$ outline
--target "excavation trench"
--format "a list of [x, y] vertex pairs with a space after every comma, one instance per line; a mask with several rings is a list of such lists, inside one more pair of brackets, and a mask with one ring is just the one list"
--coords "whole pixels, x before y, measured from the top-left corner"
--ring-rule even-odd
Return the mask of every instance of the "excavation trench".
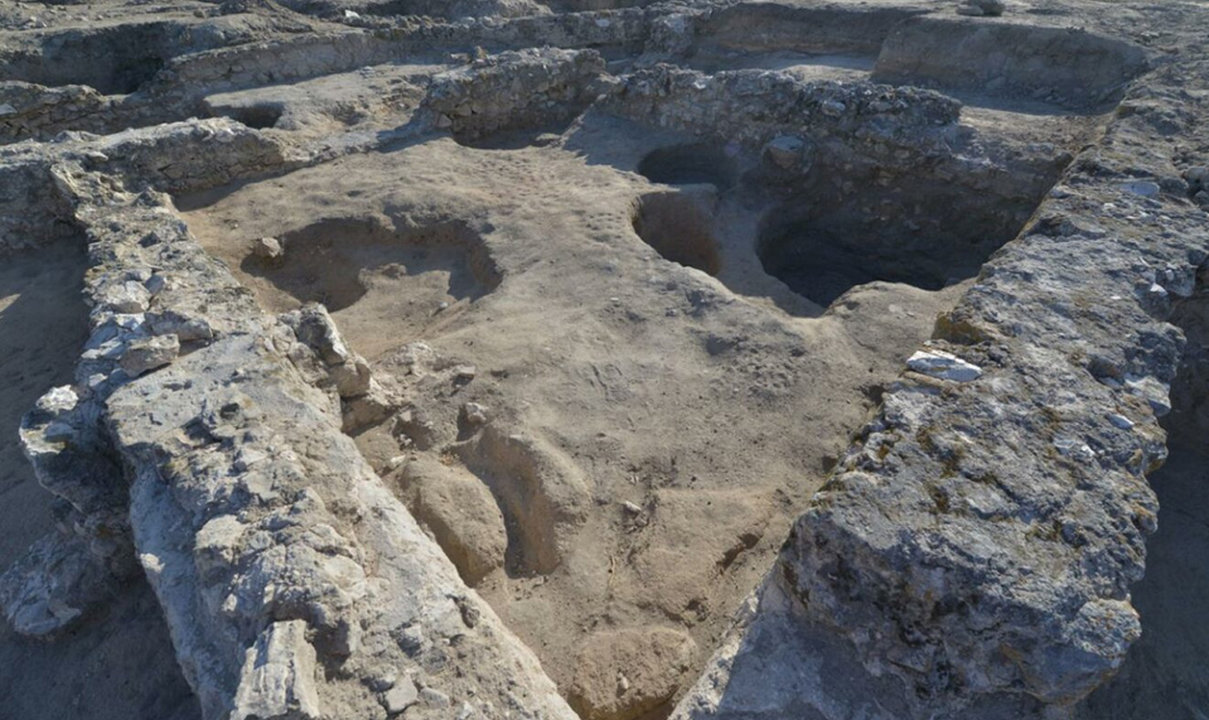
[[1148, 539], [1145, 577], [1131, 589], [1132, 601], [1141, 616], [1142, 636], [1130, 649], [1119, 675], [1093, 693], [1081, 706], [1079, 716], [1082, 720], [1147, 720], [1151, 718], [1201, 718], [1209, 707], [1209, 687], [1205, 682], [1205, 658], [1209, 656], [1209, 624], [1204, 623], [1204, 598], [1209, 595], [1209, 282], [1203, 269], [1193, 295], [1177, 304], [1169, 321], [1183, 329], [1188, 341], [1171, 392], [1172, 411], [1159, 421], [1168, 433], [1169, 458], [1163, 467], [1148, 479], [1159, 500], [1158, 531]]
[[878, 83], [936, 88], [979, 104], [991, 94], [996, 105], [1009, 98], [1045, 101], [1068, 112], [1087, 113], [1109, 111], [1120, 99], [1126, 85], [1149, 67], [1143, 50], [1126, 42], [1068, 28], [999, 23], [929, 14], [926, 10], [905, 8], [862, 9], [794, 7], [772, 3], [740, 3], [713, 14], [703, 27], [691, 64], [712, 69], [751, 67], [774, 69], [815, 66], [811, 73], [833, 74], [836, 79], [868, 79]]
[[[419, 143], [359, 161], [285, 176], [270, 189], [247, 190], [252, 205], [298, 190], [308, 205], [362, 197], [364, 177], [415, 178], [406, 203], [448, 181], [495, 189], [501, 177], [524, 177], [528, 195], [550, 203], [554, 221], [564, 209], [551, 200], [575, 186], [576, 220], [564, 226], [532, 212], [511, 214], [491, 242], [503, 256], [541, 259], [510, 277], [509, 289], [456, 324], [441, 324], [496, 288], [501, 278], [473, 226], [450, 220], [404, 231], [371, 215], [328, 219], [278, 235], [283, 255], [251, 252], [257, 237], [227, 232], [235, 220], [273, 233], [254, 210], [223, 200], [208, 247], [229, 259], [268, 311], [279, 312], [306, 302], [324, 302], [352, 348], [369, 359], [380, 384], [401, 388], [404, 405], [353, 433], [362, 452], [395, 487], [463, 575], [535, 652], [568, 698], [594, 683], [611, 699], [620, 674], [657, 701], [650, 707], [634, 693], [617, 704], [662, 718], [713, 648], [733, 609], [766, 571], [781, 539], [879, 396], [960, 290], [954, 282], [975, 275], [993, 251], [1018, 234], [1064, 165], [1060, 151], [1005, 152], [975, 164], [953, 155], [928, 155], [929, 143], [951, 128], [958, 141], [978, 132], [955, 127], [955, 104], [928, 94], [887, 94], [908, 107], [818, 120], [825, 128], [803, 127], [796, 109], [749, 133], [763, 118], [722, 118], [686, 111], [680, 98], [666, 101], [700, 127], [667, 127], [634, 138], [636, 118], [603, 105], [580, 116], [582, 93], [570, 92], [510, 113], [482, 114], [500, 91], [489, 84], [467, 94], [429, 95], [430, 118], [460, 145]], [[632, 638], [611, 637], [618, 627], [647, 639], [660, 628], [699, 646], [682, 676], [638, 678], [623, 652], [596, 662], [591, 653]], [[808, 334], [789, 333], [784, 314], [758, 315], [748, 303], [713, 302], [705, 277], [650, 270], [654, 255], [715, 277], [736, 293], [796, 315], [822, 317]], [[582, 263], [590, 234], [651, 248], [617, 255], [618, 274], [602, 287], [597, 266]], [[582, 137], [611, 147], [603, 162], [550, 163], [551, 173], [532, 171]], [[607, 166], [636, 171], [653, 184], [635, 194], [635, 176], [607, 177]], [[398, 359], [421, 354], [410, 342], [421, 340], [435, 356], [429, 366]], [[525, 154], [476, 151], [548, 143], [550, 150]], [[870, 129], [894, 134], [898, 153], [867, 139]], [[800, 84], [791, 88], [823, 103], [830, 86]], [[859, 53], [889, 30], [887, 24], [847, 49]], [[608, 303], [605, 312], [584, 301], [595, 288]], [[844, 91], [849, 108], [870, 96]], [[560, 142], [535, 135], [539, 128], [561, 134]], [[1013, 141], [978, 137], [999, 150]]]
[[[0, 259], [0, 382], [0, 525], [0, 572], [7, 569], [36, 539], [55, 530], [54, 496], [38, 482], [17, 441], [20, 420], [43, 393], [55, 386], [72, 384], [76, 362], [88, 336], [88, 310], [82, 296], [84, 274], [88, 266], [85, 237], [76, 235], [30, 250], [9, 254]], [[20, 636], [0, 618], [0, 664], [15, 670], [0, 674], [0, 697], [5, 698], [5, 717], [72, 717], [88, 706], [88, 716], [103, 720], [146, 716], [185, 719], [201, 717], [176, 661], [164, 622], [147, 583], [140, 579], [126, 585], [103, 613], [54, 642]]]
[[91, 86], [103, 94], [120, 95], [133, 93], [155, 76], [173, 54], [172, 25], [168, 23], [146, 23], [86, 29], [66, 30], [45, 36], [39, 48], [15, 54], [5, 65], [0, 73], [9, 78], [50, 86], [81, 84]]

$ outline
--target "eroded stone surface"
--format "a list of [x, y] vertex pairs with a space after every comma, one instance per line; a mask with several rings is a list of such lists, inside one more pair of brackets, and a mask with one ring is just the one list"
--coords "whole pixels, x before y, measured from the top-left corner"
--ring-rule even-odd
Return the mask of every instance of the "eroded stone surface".
[[6, 79], [0, 93], [0, 252], [31, 251], [63, 237], [88, 243], [89, 335], [72, 385], [49, 390], [19, 431], [38, 480], [58, 498], [55, 527], [0, 578], [0, 603], [16, 631], [61, 642], [105, 612], [139, 571], [155, 589], [182, 670], [207, 717], [574, 717], [678, 717], [1059, 717], [1118, 668], [1145, 622], [1130, 604], [1158, 507], [1145, 479], [1165, 458], [1163, 421], [1176, 437], [1198, 423], [1198, 361], [1181, 334], [1208, 249], [1204, 236], [1204, 13], [1117, 3], [1110, 14], [1065, 1], [1031, 11], [997, 2], [818, 7], [810, 3], [351, 3], [178, 5], [147, 15], [120, 5], [0, 9]]

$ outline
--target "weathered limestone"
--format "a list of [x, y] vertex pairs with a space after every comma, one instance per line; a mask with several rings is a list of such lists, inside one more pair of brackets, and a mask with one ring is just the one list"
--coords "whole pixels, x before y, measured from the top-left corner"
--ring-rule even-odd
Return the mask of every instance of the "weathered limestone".
[[558, 119], [568, 120], [580, 112], [594, 99], [601, 89], [596, 81], [604, 74], [604, 59], [592, 50], [576, 51], [546, 49], [504, 53], [434, 77], [420, 109], [435, 116], [431, 121], [438, 127], [448, 128], [458, 137], [473, 139], [495, 132], [517, 128], [538, 127]]
[[[1148, 197], [1120, 190], [1123, 169], [1160, 180], [1180, 174], [1159, 152], [1136, 161], [1138, 144], [1153, 141], [1148, 119], [1127, 115], [1113, 121], [1104, 150], [1092, 150], [1050, 195], [1030, 229], [993, 259], [956, 309], [939, 319], [931, 346], [913, 356], [912, 370], [885, 393], [881, 408], [799, 520], [775, 568], [698, 685], [679, 706], [675, 718], [849, 717], [858, 710], [870, 717], [1061, 717], [1119, 667], [1141, 628], [1128, 589], [1143, 573], [1146, 535], [1155, 529], [1157, 504], [1145, 478], [1167, 455], [1158, 418], [1170, 410], [1167, 394], [1185, 339], [1167, 322], [1172, 296], [1186, 297], [1209, 255], [1209, 239], [1198, 211], [1179, 192]], [[830, 668], [843, 669], [868, 691], [857, 696], [826, 681]], [[793, 649], [770, 650], [774, 635]]]
[[316, 652], [305, 637], [307, 624], [300, 619], [272, 623], [257, 639], [254, 645], [247, 650], [235, 700], [234, 716], [240, 718], [251, 717], [264, 719], [291, 718], [310, 720], [321, 716], [320, 704], [314, 685], [316, 669]]
[[[623, 285], [640, 276], [668, 297], [663, 318], [685, 317], [709, 358], [746, 351], [751, 340], [710, 327], [710, 308], [739, 306], [729, 318], [767, 318], [769, 309], [723, 281], [716, 227], [763, 246], [785, 237], [741, 227], [736, 206], [777, 199], [785, 208], [833, 206], [843, 229], [919, 219], [909, 241], [863, 242], [867, 262], [924, 257], [919, 287], [942, 288], [972, 273], [1022, 226], [892, 384], [863, 386], [872, 415], [845, 452], [820, 458], [831, 477], [796, 524], [775, 566], [673, 718], [1060, 718], [1119, 667], [1141, 627], [1128, 592], [1141, 573], [1158, 506], [1145, 478], [1166, 457], [1160, 416], [1200, 412], [1169, 397], [1185, 338], [1167, 322], [1206, 272], [1205, 70], [1193, 46], [1173, 44], [1144, 86], [1128, 87], [1152, 62], [1138, 46], [1087, 31], [981, 19], [1004, 11], [998, 0], [973, 0], [932, 17], [922, 4], [857, 11], [767, 3], [691, 2], [564, 14], [525, 0], [413, 4], [457, 21], [389, 17], [387, 4], [293, 4], [324, 19], [315, 26], [273, 8], [263, 29], [245, 2], [195, 9], [199, 21], [40, 35], [0, 61], [24, 80], [0, 85], [0, 253], [71, 235], [88, 241], [92, 263], [86, 286], [92, 330], [74, 384], [50, 390], [24, 420], [20, 439], [42, 485], [58, 497], [58, 526], [0, 577], [0, 609], [19, 634], [51, 639], [85, 618], [139, 571], [156, 590], [184, 672], [209, 718], [574, 718], [629, 719], [663, 712], [686, 684], [699, 650], [686, 632], [648, 625], [612, 630], [636, 604], [593, 616], [562, 697], [533, 654], [470, 587], [505, 595], [587, 567], [609, 578], [631, 571], [658, 594], [677, 567], [673, 537], [701, 518], [742, 515], [741, 531], [696, 548], [711, 579], [764, 538], [772, 501], [728, 489], [681, 498], [675, 467], [624, 501], [602, 496], [615, 466], [582, 462], [583, 444], [528, 430], [524, 413], [491, 395], [457, 396], [473, 379], [506, 378], [515, 368], [453, 363], [395, 384], [345, 342], [323, 305], [265, 315], [250, 292], [192, 238], [165, 192], [189, 193], [374, 147], [385, 152], [414, 140], [473, 145], [550, 128], [533, 146], [577, 153], [568, 123], [599, 118], [676, 141], [626, 166], [656, 183], [715, 187], [650, 191], [638, 175], [617, 172], [599, 191], [646, 187], [619, 234], [612, 213], [555, 218], [550, 236], [587, 226], [597, 234], [575, 257]], [[89, 135], [238, 106], [201, 103], [203, 96], [398, 62], [429, 63], [374, 105], [392, 124], [360, 125], [355, 104], [315, 122], [341, 128], [309, 146], [284, 125], [265, 134], [224, 118]], [[1033, 123], [1057, 122], [1046, 113], [1105, 111], [1125, 97], [1104, 138], [1090, 115], [1078, 121], [1092, 144], [1051, 191], [1072, 155], [1041, 141], [1002, 141], [988, 129], [1004, 117], [919, 86], [1042, 103]], [[700, 71], [658, 62], [700, 62], [710, 42], [727, 51], [858, 52], [837, 61], [862, 80], [802, 80], [820, 69]], [[528, 168], [480, 155], [518, 186], [505, 203], [488, 182], [475, 188], [486, 235], [509, 213], [541, 215], [540, 156], [526, 147]], [[597, 287], [580, 319], [592, 342], [655, 341], [634, 328], [660, 320]], [[350, 438], [390, 418], [376, 442], [398, 442], [398, 499]], [[740, 380], [773, 405], [793, 372], [763, 361], [793, 346], [783, 338]], [[647, 160], [664, 151], [707, 154], [698, 177], [660, 177]], [[620, 405], [637, 382], [593, 363], [580, 382]], [[650, 227], [699, 224], [706, 243], [682, 253], [655, 238]], [[599, 554], [572, 551], [574, 533], [595, 522], [625, 540]], [[295, 248], [261, 233], [252, 263], [281, 268]], [[830, 44], [812, 21], [860, 16], [869, 21]], [[702, 207], [653, 222], [657, 197], [691, 198]], [[707, 616], [700, 595], [662, 612], [689, 625]], [[98, 65], [68, 72], [59, 43], [77, 42]], [[943, 237], [918, 218], [944, 206], [935, 221], [960, 227]], [[419, 252], [388, 272], [424, 274]], [[409, 338], [403, 355], [437, 357], [433, 349]], [[601, 431], [597, 459], [624, 446]], [[750, 25], [769, 18], [786, 22], [746, 39]], [[514, 265], [527, 271], [544, 260], [540, 246]], [[426, 332], [455, 315], [440, 301]], [[524, 305], [503, 291], [490, 313]], [[1056, 45], [1066, 45], [1072, 61], [1048, 67]], [[665, 259], [704, 271], [663, 273]], [[879, 267], [875, 279], [889, 285], [905, 278]], [[789, 234], [820, 228], [790, 217]], [[911, 205], [941, 193], [927, 212]], [[560, 357], [581, 372], [583, 357]]]

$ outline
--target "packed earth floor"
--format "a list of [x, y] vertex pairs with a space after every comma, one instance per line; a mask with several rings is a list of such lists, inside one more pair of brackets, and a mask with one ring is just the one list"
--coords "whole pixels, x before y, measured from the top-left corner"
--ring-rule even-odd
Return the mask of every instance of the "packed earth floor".
[[525, 718], [603, 720], [999, 718], [1209, 718], [1209, 628], [1197, 604], [1209, 589], [1209, 300], [1209, 4], [1090, 0], [686, 0], [656, 3], [603, 0], [269, 0], [0, 3], [0, 666], [0, 719]]

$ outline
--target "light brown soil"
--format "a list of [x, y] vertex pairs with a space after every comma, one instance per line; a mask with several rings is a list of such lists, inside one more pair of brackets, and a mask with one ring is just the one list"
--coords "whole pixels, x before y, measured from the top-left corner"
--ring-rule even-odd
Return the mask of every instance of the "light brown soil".
[[[481, 151], [439, 139], [389, 152], [353, 157], [209, 196], [180, 200], [193, 233], [255, 292], [266, 310], [282, 311], [327, 294], [333, 316], [353, 348], [374, 362], [378, 377], [396, 375], [410, 403], [433, 423], [437, 440], [427, 451], [396, 440], [390, 421], [360, 434], [359, 443], [373, 464], [405, 486], [407, 459], [439, 458], [455, 472], [491, 487], [509, 530], [508, 560], [477, 582], [477, 588], [536, 653], [565, 692], [593, 631], [665, 627], [689, 632], [700, 649], [691, 666], [699, 667], [738, 604], [768, 567], [787, 529], [870, 407], [878, 385], [895, 377], [906, 353], [929, 336], [936, 313], [952, 305], [963, 285], [935, 293], [884, 282], [856, 288], [815, 320], [788, 314], [775, 301], [793, 296], [754, 259], [755, 225], [766, 207], [757, 199], [728, 194], [705, 216], [714, 224], [723, 280], [750, 293], [738, 296], [705, 274], [660, 257], [636, 235], [632, 221], [640, 198], [663, 187], [612, 165], [592, 164], [560, 147]], [[465, 387], [427, 385], [399, 371], [400, 349], [419, 340], [453, 362], [475, 366], [476, 377]], [[275, 266], [250, 256], [252, 240], [264, 236], [287, 237], [286, 258]], [[597, 126], [614, 151], [641, 158], [644, 140]], [[491, 430], [477, 431], [458, 419], [467, 401], [488, 407]], [[516, 502], [517, 483], [536, 484], [538, 496]], [[554, 558], [524, 554], [547, 541], [558, 547]], [[452, 224], [467, 230], [435, 241], [431, 230]], [[805, 316], [822, 311], [794, 295]], [[518, 440], [474, 440], [484, 432]], [[444, 518], [435, 537], [449, 539]], [[421, 515], [447, 517], [426, 506]]]

